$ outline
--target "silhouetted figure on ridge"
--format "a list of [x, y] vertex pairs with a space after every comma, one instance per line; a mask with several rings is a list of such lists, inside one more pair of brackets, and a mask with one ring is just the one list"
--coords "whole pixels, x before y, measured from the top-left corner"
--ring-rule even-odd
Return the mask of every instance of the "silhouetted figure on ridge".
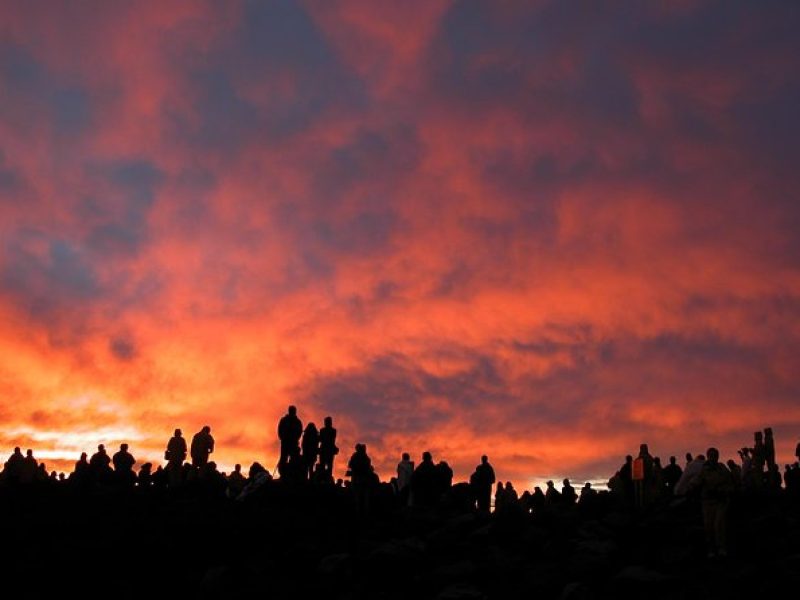
[[308, 422], [302, 436], [302, 459], [305, 470], [305, 478], [310, 480], [313, 473], [314, 466], [316, 463], [319, 450], [319, 434], [314, 422]]
[[374, 478], [371, 460], [367, 453], [367, 449], [365, 444], [355, 444], [355, 451], [352, 455], [348, 463], [348, 473], [351, 479], [351, 488], [353, 492], [356, 504], [356, 509], [358, 514], [366, 514], [369, 510], [371, 489]]
[[663, 468], [663, 475], [665, 484], [669, 495], [673, 495], [675, 487], [681, 476], [683, 471], [679, 465], [677, 465], [676, 458], [675, 456], [670, 456], [668, 465]]
[[133, 487], [136, 481], [136, 477], [133, 468], [135, 463], [135, 459], [128, 450], [129, 447], [127, 443], [120, 444], [120, 450], [113, 455], [112, 461], [116, 478], [119, 483], [123, 485]]
[[140, 467], [138, 475], [136, 478], [136, 483], [140, 489], [149, 489], [153, 486], [153, 482], [152, 463], [146, 462]]
[[29, 484], [34, 482], [37, 478], [38, 463], [33, 454], [33, 449], [27, 449], [26, 454], [21, 464], [20, 477], [20, 482], [24, 484]]
[[204, 426], [201, 431], [195, 434], [192, 439], [190, 451], [192, 464], [195, 468], [199, 468], [208, 464], [209, 456], [214, 450], [214, 440], [211, 434], [211, 430], [210, 426]]
[[24, 470], [25, 458], [21, 451], [21, 447], [15, 447], [11, 455], [6, 462], [4, 466], [3, 475], [6, 482], [11, 485], [18, 484], [21, 480], [22, 474]]
[[174, 434], [168, 442], [165, 452], [165, 458], [168, 462], [167, 467], [173, 469], [179, 469], [183, 464], [187, 456], [187, 444], [185, 439], [182, 435], [181, 429], [175, 429]]
[[639, 455], [634, 459], [632, 467], [632, 476], [634, 487], [634, 501], [636, 508], [640, 509], [648, 505], [652, 499], [653, 495], [654, 473], [654, 458], [650, 455], [648, 445], [643, 442], [640, 446]]
[[89, 462], [93, 480], [99, 483], [108, 483], [113, 475], [110, 465], [111, 463], [111, 457], [109, 457], [105, 448], [104, 444], [99, 444], [98, 447], [97, 452], [92, 455]]
[[766, 464], [768, 469], [772, 469], [776, 466], [775, 445], [773, 431], [771, 427], [764, 428], [764, 447]]
[[433, 461], [431, 453], [426, 451], [422, 456], [422, 461], [416, 468], [412, 476], [411, 488], [412, 499], [414, 506], [423, 507], [430, 507], [434, 505], [436, 498], [436, 488], [437, 478], [436, 467]]
[[331, 483], [333, 482], [333, 467], [334, 457], [339, 453], [339, 449], [336, 445], [337, 430], [333, 426], [333, 422], [332, 417], [328, 416], [324, 418], [324, 425], [319, 431], [319, 462], [329, 478]]
[[553, 481], [549, 479], [546, 483], [547, 488], [545, 492], [545, 502], [546, 506], [550, 507], [559, 506], [561, 503], [561, 493], [556, 489]]
[[487, 454], [481, 457], [481, 462], [476, 468], [470, 479], [470, 482], [476, 502], [478, 511], [487, 514], [490, 512], [492, 487], [496, 481], [494, 469], [489, 462]]
[[764, 443], [762, 431], [754, 432], [754, 445], [751, 451], [752, 455], [752, 465], [758, 477], [758, 484], [760, 485], [763, 481], [763, 477], [766, 461], [766, 449]]
[[707, 459], [700, 473], [691, 481], [690, 488], [699, 490], [702, 502], [704, 526], [709, 557], [727, 555], [727, 511], [730, 498], [734, 490], [731, 474], [725, 466], [719, 462], [719, 451], [712, 447], [707, 450]]
[[300, 447], [299, 443], [303, 432], [303, 428], [301, 420], [297, 416], [297, 410], [295, 406], [289, 406], [287, 413], [280, 419], [278, 427], [278, 435], [280, 442], [279, 470], [283, 473], [284, 468], [287, 463], [298, 460], [300, 452]]
[[800, 463], [800, 442], [797, 443], [795, 450], [795, 456], [797, 460], [798, 463]]
[[562, 503], [566, 506], [570, 507], [574, 505], [577, 500], [577, 494], [574, 488], [571, 484], [569, 479], [565, 478], [562, 483], [561, 497]]
[[452, 469], [446, 461], [440, 461], [436, 466], [435, 495], [440, 498], [450, 490], [452, 486], [452, 482], [454, 474]]
[[241, 472], [241, 464], [235, 464], [234, 469], [228, 476], [227, 481], [228, 488], [226, 494], [231, 498], [237, 498], [247, 484], [247, 480]]
[[410, 486], [414, 469], [414, 462], [410, 460], [410, 453], [404, 452], [401, 457], [401, 461], [397, 464], [397, 477], [396, 482], [400, 505], [404, 506], [408, 504], [410, 490]]

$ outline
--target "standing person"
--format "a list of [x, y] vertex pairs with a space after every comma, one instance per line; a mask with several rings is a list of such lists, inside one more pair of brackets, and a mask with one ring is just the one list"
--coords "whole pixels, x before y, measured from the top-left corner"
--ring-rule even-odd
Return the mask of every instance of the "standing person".
[[367, 449], [365, 444], [355, 444], [355, 451], [352, 455], [348, 463], [348, 472], [351, 478], [351, 487], [355, 498], [356, 506], [356, 510], [359, 515], [363, 515], [369, 512], [371, 489], [374, 479], [371, 461], [367, 453]]
[[410, 460], [410, 456], [408, 452], [403, 452], [401, 457], [401, 461], [397, 464], [397, 490], [401, 505], [406, 505], [408, 504], [411, 479], [414, 471], [414, 461]]
[[296, 460], [300, 454], [300, 447], [299, 443], [302, 435], [303, 429], [301, 420], [297, 416], [297, 410], [295, 406], [289, 406], [287, 413], [280, 419], [278, 427], [278, 435], [280, 442], [279, 472], [283, 472], [284, 468], [288, 462]]
[[302, 437], [302, 455], [305, 471], [305, 477], [310, 480], [316, 463], [319, 450], [319, 434], [314, 422], [309, 422], [304, 431]]
[[214, 450], [214, 440], [211, 434], [211, 430], [210, 426], [204, 426], [200, 432], [196, 433], [193, 437], [190, 450], [192, 463], [192, 466], [196, 468], [202, 467], [208, 464], [209, 456]]
[[128, 450], [129, 447], [127, 443], [120, 444], [120, 450], [113, 455], [112, 460], [114, 470], [118, 483], [132, 487], [136, 484], [136, 477], [133, 468], [135, 464], [135, 459]]
[[167, 474], [166, 479], [170, 488], [179, 485], [182, 479], [183, 465], [187, 455], [187, 444], [185, 439], [182, 435], [181, 429], [175, 429], [173, 437], [168, 442], [165, 452], [165, 459], [168, 461], [166, 469]]
[[798, 463], [800, 463], [800, 442], [797, 443], [795, 451], [795, 456], [796, 458]]
[[488, 456], [484, 455], [481, 458], [481, 463], [476, 467], [475, 471], [471, 477], [471, 485], [476, 501], [478, 512], [488, 514], [490, 511], [492, 487], [496, 481], [494, 470], [488, 460]]
[[324, 472], [325, 478], [332, 482], [333, 480], [332, 468], [335, 455], [339, 452], [336, 442], [337, 431], [333, 426], [332, 421], [332, 417], [328, 416], [324, 418], [324, 425], [319, 431], [319, 462]]
[[727, 511], [730, 498], [734, 490], [733, 480], [731, 474], [725, 466], [719, 462], [719, 451], [715, 448], [709, 448], [707, 452], [707, 459], [700, 473], [690, 484], [690, 488], [699, 490], [702, 502], [703, 517], [708, 553], [709, 558], [727, 555]]
[[772, 427], [768, 427], [764, 429], [764, 447], [766, 464], [768, 473], [773, 472], [776, 466], [775, 453], [775, 445]]
[[669, 463], [663, 470], [663, 475], [667, 490], [669, 495], [674, 495], [674, 490], [676, 485], [680, 479], [683, 471], [676, 461], [676, 456], [669, 456]]

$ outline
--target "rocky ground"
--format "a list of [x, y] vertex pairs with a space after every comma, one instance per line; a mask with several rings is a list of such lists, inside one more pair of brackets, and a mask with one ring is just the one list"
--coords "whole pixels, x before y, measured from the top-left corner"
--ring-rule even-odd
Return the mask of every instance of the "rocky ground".
[[556, 510], [534, 516], [515, 509], [485, 518], [453, 505], [433, 511], [399, 509], [387, 498], [376, 498], [367, 517], [357, 516], [348, 492], [337, 488], [289, 487], [276, 482], [244, 502], [194, 493], [124, 493], [109, 489], [78, 495], [69, 490], [0, 490], [2, 556], [0, 562], [0, 598], [72, 597], [137, 598], [147, 597], [204, 598], [448, 599], [623, 598], [752, 598], [766, 594], [796, 598], [800, 585], [800, 509], [786, 498], [738, 500], [731, 510], [731, 556], [725, 559], [706, 559], [699, 505], [678, 501], [643, 513], [621, 510], [608, 500], [589, 510]]

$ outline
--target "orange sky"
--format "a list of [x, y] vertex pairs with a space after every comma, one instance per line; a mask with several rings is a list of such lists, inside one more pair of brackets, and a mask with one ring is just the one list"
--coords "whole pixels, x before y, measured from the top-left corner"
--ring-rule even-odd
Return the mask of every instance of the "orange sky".
[[217, 441], [217, 463], [276, 463], [276, 422], [292, 402], [304, 422], [334, 416], [344, 459], [356, 441], [365, 441], [382, 477], [389, 478], [402, 450], [447, 460], [464, 479], [487, 452], [500, 477], [525, 484], [552, 477], [606, 479], [643, 440], [662, 458], [718, 445], [728, 457], [765, 425], [775, 428], [780, 461], [789, 462], [800, 431], [800, 230], [798, 9], [781, 3], [687, 2], [664, 8], [632, 3], [570, 7], [558, 2], [409, 2], [386, 8], [374, 3], [203, 2], [64, 4], [17, 2], [0, 5], [0, 453], [20, 444], [58, 468], [102, 442], [112, 449], [125, 440], [138, 459], [159, 460], [175, 426], [189, 436], [208, 423]]

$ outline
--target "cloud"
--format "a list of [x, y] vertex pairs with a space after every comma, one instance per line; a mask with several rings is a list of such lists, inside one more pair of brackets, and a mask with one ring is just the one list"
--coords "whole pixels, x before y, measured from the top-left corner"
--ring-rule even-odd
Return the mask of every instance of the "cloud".
[[[307, 420], [334, 416], [344, 449], [365, 440], [384, 476], [392, 472], [399, 452], [432, 449], [465, 478], [487, 449], [502, 479], [607, 477], [642, 440], [663, 457], [716, 444], [729, 454], [767, 424], [776, 428], [780, 456], [789, 457], [800, 418], [796, 409], [800, 304], [797, 149], [798, 11], [786, 3], [694, 2], [670, 6], [543, 2], [397, 4], [254, 2], [40, 7], [11, 1], [0, 8], [0, 317], [0, 394], [11, 400], [0, 414], [6, 445], [23, 440], [73, 461], [78, 448], [131, 435], [138, 456], [159, 460], [172, 429], [212, 425], [218, 440], [217, 463], [272, 461], [277, 451], [273, 427], [291, 400]], [[59, 450], [57, 439], [74, 428], [81, 435]]]

